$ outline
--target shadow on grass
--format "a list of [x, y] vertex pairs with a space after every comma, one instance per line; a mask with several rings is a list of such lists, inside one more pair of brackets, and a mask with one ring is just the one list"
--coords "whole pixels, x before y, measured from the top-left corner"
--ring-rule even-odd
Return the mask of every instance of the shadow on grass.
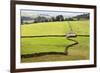
[[[42, 37], [66, 37], [66, 35], [41, 35], [39, 36], [21, 36], [21, 38], [36, 38], [39, 37], [37, 38]], [[77, 35], [75, 36], [85, 37], [89, 37], [89, 35]]]
[[21, 55], [21, 58], [29, 58], [34, 57], [38, 57], [46, 55], [68, 55], [66, 53], [62, 52], [41, 52], [39, 53], [27, 54]]

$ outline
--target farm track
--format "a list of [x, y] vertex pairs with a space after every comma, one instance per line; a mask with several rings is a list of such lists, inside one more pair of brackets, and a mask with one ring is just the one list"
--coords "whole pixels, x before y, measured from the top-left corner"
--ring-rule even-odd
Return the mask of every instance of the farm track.
[[[48, 55], [68, 55], [68, 50], [69, 48], [78, 44], [80, 43], [78, 41], [74, 39], [76, 37], [72, 38], [66, 38], [67, 40], [75, 42], [71, 44], [66, 46], [65, 49], [65, 51], [63, 52], [42, 52], [38, 53], [26, 54], [21, 55], [21, 58], [28, 58], [41, 56]], [[21, 38], [30, 38], [43, 37], [65, 37], [67, 35], [43, 35], [41, 36], [21, 36]], [[76, 36], [83, 37], [89, 37], [89, 35], [78, 35]]]
[[68, 48], [73, 46], [79, 44], [79, 42], [71, 38], [67, 38], [67, 40], [75, 42], [71, 44], [66, 46], [65, 48], [65, 52], [64, 52], [67, 56], [68, 54]]

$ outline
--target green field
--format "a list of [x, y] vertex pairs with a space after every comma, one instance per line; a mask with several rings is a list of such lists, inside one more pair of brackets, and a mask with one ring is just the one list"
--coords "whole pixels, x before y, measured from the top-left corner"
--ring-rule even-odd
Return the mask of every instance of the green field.
[[[21, 55], [36, 53], [47, 52], [64, 52], [64, 51], [66, 47], [67, 46], [75, 42], [69, 40], [68, 41], [66, 37], [36, 37], [34, 38], [21, 38]], [[75, 38], [71, 38], [78, 41], [80, 43], [76, 45], [69, 48], [68, 49], [68, 55], [56, 55], [52, 54], [54, 55], [49, 55], [49, 54], [41, 56], [28, 58], [23, 58], [22, 57], [21, 62], [36, 62], [53, 61], [59, 61], [76, 60], [82, 60], [89, 59], [89, 37], [85, 37], [79, 36]], [[65, 21], [61, 21], [63, 22], [45, 22], [41, 23], [27, 24], [21, 25], [21, 36], [33, 36], [50, 35], [64, 35], [69, 32], [70, 32], [70, 30], [68, 26], [68, 23]], [[89, 21], [70, 21], [73, 31], [78, 35], [89, 35]]]
[[[45, 22], [41, 23], [27, 24], [21, 25], [21, 29], [22, 31], [21, 35], [24, 36], [31, 36], [34, 35], [32, 36], [41, 35], [63, 35], [70, 31], [69, 27], [68, 26], [68, 22], [67, 21], [63, 21], [61, 22]], [[70, 21], [72, 28], [74, 32], [80, 35], [80, 34], [83, 35], [89, 35], [89, 21]]]

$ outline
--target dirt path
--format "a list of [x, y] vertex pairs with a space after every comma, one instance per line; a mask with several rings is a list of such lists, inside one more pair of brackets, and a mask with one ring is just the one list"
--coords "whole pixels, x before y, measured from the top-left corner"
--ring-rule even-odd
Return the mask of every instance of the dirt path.
[[67, 55], [68, 55], [68, 48], [78, 44], [80, 43], [72, 38], [67, 38], [67, 40], [75, 42], [71, 44], [66, 46], [65, 49], [64, 53]]

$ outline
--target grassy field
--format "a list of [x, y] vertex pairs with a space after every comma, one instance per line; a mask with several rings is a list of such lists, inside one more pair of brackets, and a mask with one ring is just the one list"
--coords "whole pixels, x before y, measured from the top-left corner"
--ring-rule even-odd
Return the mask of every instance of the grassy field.
[[[44, 35], [63, 35], [69, 32], [70, 30], [68, 24], [68, 22], [67, 21], [63, 21], [61, 22], [47, 22], [39, 23], [29, 24], [21, 25], [21, 29], [22, 31], [21, 35], [24, 36], [29, 36]], [[70, 21], [72, 28], [75, 33], [81, 35], [79, 34], [84, 35], [89, 35], [89, 21]], [[84, 29], [85, 27], [85, 31]]]
[[24, 38], [22, 39], [22, 43], [21, 48], [22, 46], [21, 51], [22, 49], [21, 53], [24, 54], [31, 54], [33, 52], [37, 52], [35, 53], [42, 52], [48, 52], [52, 51], [57, 52], [63, 52], [66, 46], [67, 45], [72, 43], [73, 42], [65, 39], [67, 38], [63, 37], [46, 37], [48, 38], [44, 37], [39, 37], [41, 38]]
[[[64, 52], [64, 51], [66, 47], [67, 46], [73, 43], [73, 41], [67, 40], [66, 37], [38, 37], [40, 38], [37, 37], [33, 38], [21, 38], [21, 55], [28, 54], [43, 52]], [[70, 54], [66, 55], [49, 55], [49, 54], [41, 56], [28, 58], [23, 58], [22, 57], [21, 62], [36, 62], [53, 61], [63, 61], [67, 60], [65, 61], [72, 60], [82, 60], [89, 59], [89, 37], [83, 37], [79, 36], [75, 38], [72, 39], [79, 41], [78, 42], [80, 43], [77, 45], [73, 46], [68, 49], [68, 53]], [[65, 21], [61, 22], [49, 22], [39, 23], [29, 24], [21, 25], [21, 36], [31, 36], [48, 35], [64, 35], [70, 31], [69, 26], [68, 28], [68, 23]], [[89, 35], [89, 21], [71, 21], [72, 28], [77, 35]], [[85, 31], [84, 29], [85, 27]]]

